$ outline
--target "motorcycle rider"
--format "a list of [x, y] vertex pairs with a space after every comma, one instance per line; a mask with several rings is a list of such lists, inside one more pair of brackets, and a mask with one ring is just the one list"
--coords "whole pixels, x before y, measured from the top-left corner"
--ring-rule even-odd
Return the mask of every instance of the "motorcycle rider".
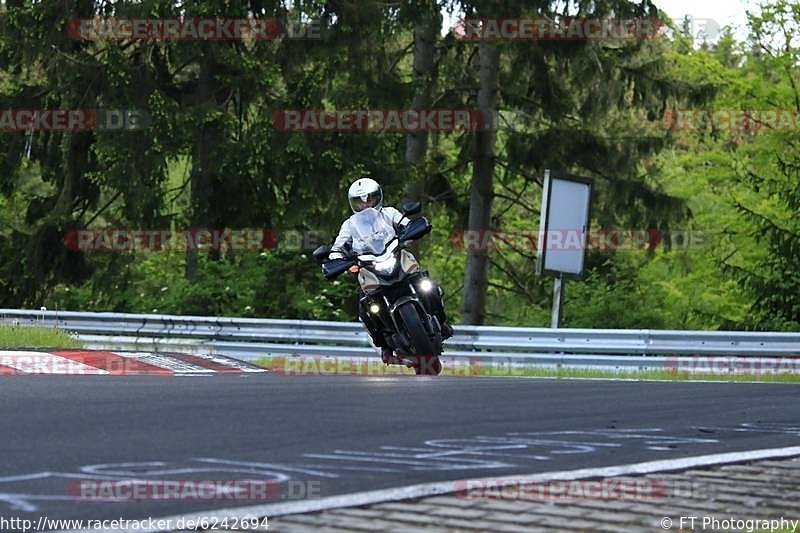
[[[336, 238], [331, 248], [329, 259], [335, 259], [344, 258], [349, 252], [352, 246], [354, 232], [353, 225], [353, 217], [362, 210], [372, 207], [378, 211], [394, 229], [397, 234], [401, 233], [411, 221], [398, 210], [390, 206], [383, 206], [383, 196], [382, 189], [378, 182], [368, 176], [364, 176], [353, 182], [348, 191], [348, 199], [353, 215], [344, 221]], [[366, 326], [375, 346], [381, 348], [381, 355], [384, 363], [388, 363], [393, 358], [393, 350], [388, 344], [382, 332], [373, 327], [366, 308], [359, 298], [359, 317]], [[442, 338], [446, 339], [452, 336], [452, 328], [447, 321], [443, 306], [433, 311], [441, 323], [442, 331]], [[352, 266], [349, 272], [353, 274], [358, 273], [358, 266]]]

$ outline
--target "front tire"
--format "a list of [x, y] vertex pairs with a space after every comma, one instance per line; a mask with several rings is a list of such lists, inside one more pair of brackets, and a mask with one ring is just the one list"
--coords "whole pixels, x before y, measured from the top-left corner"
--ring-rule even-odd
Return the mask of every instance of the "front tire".
[[439, 356], [441, 350], [436, 347], [425, 329], [420, 313], [415, 305], [409, 302], [400, 306], [397, 310], [408, 341], [410, 341], [412, 348], [412, 356], [407, 358], [413, 362], [413, 367], [417, 375], [439, 375], [443, 369]]

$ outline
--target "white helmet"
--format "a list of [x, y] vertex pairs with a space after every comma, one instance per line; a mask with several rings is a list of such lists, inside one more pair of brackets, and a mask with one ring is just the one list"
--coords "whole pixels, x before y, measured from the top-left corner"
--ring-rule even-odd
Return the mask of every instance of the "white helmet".
[[348, 191], [349, 202], [352, 210], [355, 213], [359, 212], [366, 208], [372, 207], [379, 210], [382, 208], [382, 204], [383, 196], [381, 186], [374, 180], [367, 177], [363, 177], [353, 182]]

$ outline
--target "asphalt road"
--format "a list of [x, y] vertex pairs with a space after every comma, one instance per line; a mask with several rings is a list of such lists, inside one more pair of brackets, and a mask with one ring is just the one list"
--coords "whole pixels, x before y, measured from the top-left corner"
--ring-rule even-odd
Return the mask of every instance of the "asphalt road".
[[563, 381], [501, 378], [325, 377], [266, 375], [206, 377], [125, 377], [51, 376], [0, 378], [0, 517], [109, 519], [154, 517], [251, 504], [245, 501], [193, 500], [99, 502], [80, 499], [74, 483], [87, 480], [272, 480], [279, 489], [268, 494], [274, 500], [337, 494], [425, 482], [615, 465], [648, 460], [800, 444], [800, 405], [797, 385], [627, 382], [619, 381]]

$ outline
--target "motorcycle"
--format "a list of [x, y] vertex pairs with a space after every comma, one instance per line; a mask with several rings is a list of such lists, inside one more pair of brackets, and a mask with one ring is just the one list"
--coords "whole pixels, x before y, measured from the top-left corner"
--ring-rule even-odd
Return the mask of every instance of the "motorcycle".
[[[380, 331], [396, 355], [388, 363], [409, 366], [418, 375], [438, 375], [442, 369], [440, 358], [442, 351], [442, 324], [436, 314], [443, 316], [442, 306], [443, 292], [437, 283], [430, 279], [408, 247], [413, 242], [430, 233], [432, 225], [423, 217], [412, 220], [399, 235], [375, 208], [368, 208], [356, 213], [353, 220], [355, 232], [352, 247], [344, 258], [328, 259], [331, 246], [320, 246], [312, 255], [321, 264], [324, 277], [330, 281], [347, 271], [357, 271], [359, 284], [362, 292], [359, 302], [362, 317], [371, 331]], [[416, 203], [405, 206], [403, 210], [405, 216], [420, 213], [421, 205]]]

